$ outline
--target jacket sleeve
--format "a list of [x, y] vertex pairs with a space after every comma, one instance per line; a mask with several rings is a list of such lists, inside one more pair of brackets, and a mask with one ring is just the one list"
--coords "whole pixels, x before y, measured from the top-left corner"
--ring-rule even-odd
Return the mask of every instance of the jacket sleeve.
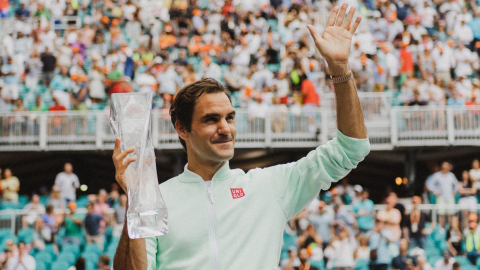
[[333, 181], [335, 182], [343, 178], [363, 160], [370, 150], [370, 144], [368, 138], [364, 139], [360, 139], [348, 137], [337, 129], [337, 136], [325, 144], [316, 148], [305, 157], [296, 162], [271, 167], [261, 170], [262, 177], [270, 181], [274, 196], [281, 208], [287, 220], [293, 217], [303, 209], [317, 197], [321, 189], [328, 189]]

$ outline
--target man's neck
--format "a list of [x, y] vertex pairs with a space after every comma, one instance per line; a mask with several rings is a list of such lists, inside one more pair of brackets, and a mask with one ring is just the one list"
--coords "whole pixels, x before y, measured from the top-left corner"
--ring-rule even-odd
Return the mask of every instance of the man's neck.
[[215, 174], [227, 161], [217, 162], [197, 162], [197, 161], [193, 159], [189, 159], [188, 166], [187, 165], [188, 170], [189, 170], [199, 175], [204, 181], [208, 181], [212, 179]]

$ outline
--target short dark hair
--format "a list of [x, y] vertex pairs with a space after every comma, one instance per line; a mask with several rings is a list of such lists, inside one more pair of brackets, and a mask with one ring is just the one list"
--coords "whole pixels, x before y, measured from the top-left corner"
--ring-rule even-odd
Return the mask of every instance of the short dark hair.
[[99, 262], [102, 262], [102, 264], [107, 265], [111, 264], [110, 263], [110, 259], [108, 255], [104, 254], [99, 257]]
[[[174, 127], [177, 120], [189, 133], [191, 129], [193, 114], [197, 99], [204, 93], [210, 94], [222, 92], [225, 93], [230, 101], [231, 103], [231, 99], [227, 91], [223, 85], [214, 79], [210, 78], [205, 78], [203, 79], [188, 85], [182, 88], [177, 94], [170, 108], [171, 121]], [[185, 150], [187, 149], [185, 141], [179, 137], [181, 143]]]

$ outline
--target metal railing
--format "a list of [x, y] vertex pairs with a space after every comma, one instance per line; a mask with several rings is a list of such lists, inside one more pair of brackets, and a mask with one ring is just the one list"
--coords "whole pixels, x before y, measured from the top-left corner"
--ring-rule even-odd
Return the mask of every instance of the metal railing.
[[[365, 116], [365, 122], [373, 150], [385, 150], [401, 147], [459, 145], [480, 145], [480, 106], [461, 107], [390, 107], [390, 101], [388, 96], [365, 95], [360, 98]], [[0, 151], [87, 150], [101, 150], [113, 148], [115, 138], [110, 129], [108, 110], [98, 111], [35, 112], [0, 113]], [[308, 108], [298, 109], [282, 107], [271, 107], [262, 118], [257, 118], [244, 109], [238, 109], [236, 117], [237, 133], [236, 148], [312, 148], [324, 143], [336, 135], [336, 116], [334, 98], [326, 95], [323, 99], [321, 108]], [[154, 110], [152, 116], [152, 138], [155, 149], [182, 149], [167, 110]]]

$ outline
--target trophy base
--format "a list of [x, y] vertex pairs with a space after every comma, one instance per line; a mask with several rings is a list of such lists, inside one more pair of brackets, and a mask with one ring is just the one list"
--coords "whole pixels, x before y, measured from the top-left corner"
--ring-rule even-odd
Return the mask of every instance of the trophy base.
[[160, 236], [168, 233], [167, 214], [167, 209], [158, 209], [156, 210], [150, 210], [139, 212], [127, 213], [127, 222], [128, 234], [131, 239]]

